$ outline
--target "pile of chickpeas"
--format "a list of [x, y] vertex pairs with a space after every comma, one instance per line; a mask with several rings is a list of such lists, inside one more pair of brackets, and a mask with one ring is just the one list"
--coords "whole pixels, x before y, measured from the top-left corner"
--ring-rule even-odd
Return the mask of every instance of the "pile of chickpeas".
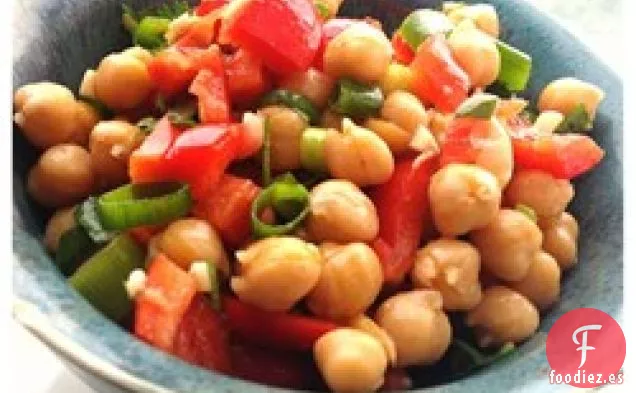
[[[212, 225], [201, 219], [187, 218], [174, 221], [150, 241], [148, 256], [160, 251], [186, 270], [194, 260], [214, 260], [239, 299], [267, 311], [289, 312], [301, 302], [312, 315], [337, 322], [343, 326], [322, 336], [314, 345], [314, 357], [329, 388], [341, 392], [373, 391], [382, 385], [387, 368], [434, 364], [443, 357], [452, 341], [452, 329], [447, 312], [462, 312], [482, 348], [524, 341], [538, 329], [540, 315], [558, 300], [562, 273], [576, 264], [578, 221], [565, 210], [575, 195], [572, 184], [541, 171], [515, 170], [507, 121], [520, 113], [528, 103], [519, 98], [501, 99], [487, 130], [488, 143], [478, 147], [474, 164], [449, 164], [439, 169], [432, 177], [428, 191], [433, 224], [440, 237], [421, 246], [401, 291], [379, 301], [384, 279], [379, 258], [368, 244], [379, 235], [379, 217], [365, 187], [383, 184], [393, 176], [396, 157], [408, 151], [438, 152], [453, 116], [429, 109], [408, 89], [409, 69], [395, 62], [391, 42], [381, 30], [369, 24], [356, 24], [336, 37], [325, 47], [324, 72], [312, 69], [283, 78], [278, 86], [305, 96], [322, 112], [321, 126], [327, 129], [324, 158], [330, 179], [313, 186], [309, 199], [310, 214], [296, 234], [251, 242], [231, 256]], [[43, 153], [28, 175], [28, 192], [39, 204], [58, 209], [46, 228], [45, 245], [55, 253], [61, 235], [74, 225], [73, 206], [94, 192], [111, 189], [128, 182], [128, 158], [144, 139], [141, 131], [123, 115], [147, 100], [153, 86], [145, 65], [153, 54], [137, 47], [106, 56], [96, 69], [86, 72], [79, 94], [94, 98], [121, 115], [112, 120], [101, 120], [98, 112], [63, 86], [47, 82], [25, 85], [15, 93], [15, 120], [27, 139]], [[478, 92], [497, 78], [500, 60], [494, 39], [500, 34], [497, 14], [491, 5], [470, 5], [449, 9], [448, 14], [457, 27], [447, 40], [454, 56]], [[589, 113], [594, 114], [603, 94], [593, 85], [567, 77], [549, 84], [538, 99], [540, 114], [533, 126], [541, 134], [552, 134], [565, 115], [582, 101]], [[300, 139], [309, 122], [295, 110], [281, 106], [259, 108], [256, 115], [268, 118], [271, 132], [271, 168], [278, 173], [301, 169]], [[377, 116], [356, 122], [327, 108], [336, 79], [344, 77], [382, 87], [385, 98]]]

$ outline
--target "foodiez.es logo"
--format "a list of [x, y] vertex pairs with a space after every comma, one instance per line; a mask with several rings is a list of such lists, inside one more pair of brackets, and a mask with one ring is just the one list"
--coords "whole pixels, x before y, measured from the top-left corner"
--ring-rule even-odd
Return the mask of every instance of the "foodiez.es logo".
[[558, 319], [549, 331], [546, 343], [546, 355], [551, 368], [549, 375], [550, 383], [560, 384], [565, 383], [575, 387], [588, 388], [608, 384], [623, 384], [623, 375], [620, 371], [626, 355], [626, 344], [624, 334], [619, 324], [609, 315], [599, 310], [591, 308], [580, 308], [568, 312]]

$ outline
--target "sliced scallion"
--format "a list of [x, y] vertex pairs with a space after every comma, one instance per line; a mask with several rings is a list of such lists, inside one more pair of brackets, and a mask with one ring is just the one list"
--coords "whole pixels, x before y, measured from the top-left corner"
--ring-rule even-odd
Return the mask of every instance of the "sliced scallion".
[[312, 172], [323, 173], [327, 171], [325, 153], [325, 144], [327, 137], [327, 130], [320, 128], [308, 128], [303, 131], [301, 139], [300, 148], [301, 163], [302, 167]]
[[[252, 205], [251, 214], [252, 226], [253, 232], [256, 238], [262, 238], [274, 236], [281, 236], [293, 232], [303, 221], [309, 213], [309, 194], [306, 188], [297, 182], [293, 175], [289, 174], [281, 178], [262, 191]], [[273, 207], [277, 214], [289, 220], [283, 224], [274, 225], [263, 223], [259, 217], [265, 207]]]
[[517, 92], [525, 89], [530, 77], [532, 66], [532, 58], [527, 54], [499, 40], [495, 43], [500, 53], [501, 63], [497, 81], [505, 87], [509, 92]]
[[124, 283], [134, 269], [143, 267], [144, 261], [144, 251], [129, 236], [122, 234], [113, 239], [108, 245], [94, 255], [85, 263], [68, 279], [68, 283], [80, 293], [91, 304], [109, 318], [118, 322], [130, 313], [132, 305], [125, 288]]
[[189, 212], [192, 205], [192, 200], [188, 185], [177, 183], [154, 183], [150, 184], [128, 184], [102, 195], [97, 202], [97, 207], [101, 223], [106, 228], [113, 230], [121, 230], [144, 225], [156, 225], [166, 223], [183, 216]]
[[75, 212], [75, 216], [78, 226], [82, 227], [93, 242], [100, 244], [101, 243], [105, 243], [111, 240], [115, 234], [109, 231], [103, 224], [97, 210], [97, 198], [93, 197], [89, 197], [85, 201], [78, 205], [78, 207]]
[[320, 114], [313, 104], [305, 97], [301, 95], [285, 89], [277, 89], [267, 94], [262, 100], [262, 105], [281, 105], [295, 110], [304, 115], [311, 124], [317, 124], [320, 118]]
[[456, 117], [466, 117], [484, 119], [490, 119], [494, 113], [498, 102], [498, 97], [490, 94], [476, 94], [465, 100], [459, 107], [456, 112]]
[[331, 107], [339, 114], [354, 118], [364, 118], [373, 116], [377, 114], [381, 107], [384, 99], [382, 91], [378, 86], [369, 86], [358, 83], [348, 79], [341, 79], [336, 88], [336, 96]]

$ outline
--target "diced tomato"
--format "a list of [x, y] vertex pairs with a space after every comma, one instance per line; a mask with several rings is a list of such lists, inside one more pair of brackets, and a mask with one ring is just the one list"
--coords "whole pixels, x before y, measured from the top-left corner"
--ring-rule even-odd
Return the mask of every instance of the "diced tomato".
[[223, 297], [223, 308], [227, 316], [232, 332], [247, 341], [270, 348], [303, 351], [311, 350], [316, 340], [326, 333], [338, 327], [335, 323], [317, 318], [291, 314], [265, 311], [241, 301], [233, 297]]
[[221, 12], [215, 12], [215, 13], [207, 15], [201, 18], [195, 23], [190, 26], [178, 39], [174, 44], [177, 48], [185, 48], [189, 47], [200, 48], [207, 48], [215, 42], [220, 30], [221, 24]]
[[129, 174], [133, 183], [142, 183], [166, 180], [165, 177], [168, 167], [164, 157], [181, 131], [172, 124], [168, 118], [164, 116], [156, 125], [152, 133], [146, 137], [141, 146], [132, 153], [129, 162]]
[[353, 19], [341, 18], [334, 18], [327, 21], [323, 26], [320, 44], [313, 62], [313, 67], [319, 70], [323, 70], [323, 59], [324, 53], [328, 44], [333, 38], [352, 25], [356, 23], [365, 23], [362, 21]]
[[294, 353], [283, 352], [279, 350], [264, 349], [244, 343], [232, 345], [232, 355], [233, 375], [240, 378], [259, 383], [290, 389], [310, 389], [321, 383], [320, 377], [314, 363], [311, 358]]
[[399, 32], [395, 32], [391, 40], [394, 51], [394, 56], [396, 61], [403, 64], [408, 65], [412, 62], [415, 57], [415, 53], [413, 50], [403, 38]]
[[204, 16], [224, 6], [230, 2], [230, 0], [201, 0], [200, 4], [196, 7], [194, 11], [197, 16]]
[[200, 126], [189, 129], [180, 134], [167, 154], [166, 159], [169, 170], [166, 176], [171, 180], [185, 181], [190, 183], [193, 196], [195, 199], [204, 199], [218, 182], [229, 164], [235, 157], [239, 150], [242, 137], [236, 127], [225, 124], [220, 125], [212, 125]]
[[475, 163], [479, 152], [479, 142], [489, 138], [490, 120], [471, 118], [455, 118], [452, 122], [444, 137], [444, 141], [442, 144], [440, 166], [444, 166], [450, 163]]
[[227, 93], [225, 77], [223, 73], [216, 73], [208, 69], [202, 69], [197, 75], [189, 88], [189, 92], [198, 97], [198, 106], [199, 118], [203, 124], [218, 123], [226, 123], [230, 121], [230, 105]]
[[432, 176], [438, 168], [438, 156], [404, 157], [396, 163], [395, 170], [389, 181], [377, 187], [371, 191], [371, 197], [377, 209], [380, 222], [379, 236], [372, 242], [372, 246], [378, 255], [383, 266], [384, 279], [387, 284], [397, 284], [401, 282], [406, 274], [413, 266], [416, 251], [423, 236], [429, 235], [433, 230], [432, 220], [429, 208], [428, 192], [430, 180]]
[[589, 171], [599, 163], [604, 156], [604, 151], [589, 136], [577, 134], [554, 134], [550, 135], [517, 137], [512, 137], [515, 164], [517, 168], [540, 170], [547, 172], [559, 179], [572, 179]]
[[266, 92], [270, 83], [268, 76], [261, 61], [254, 55], [244, 49], [239, 49], [234, 53], [224, 57], [225, 71], [229, 94], [233, 103], [249, 103], [257, 99]]
[[174, 342], [174, 355], [190, 363], [209, 369], [227, 373], [231, 373], [231, 357], [228, 331], [219, 313], [212, 308], [209, 301], [201, 295], [197, 295], [193, 300], [179, 325]]
[[147, 246], [152, 237], [163, 230], [164, 226], [160, 225], [159, 226], [155, 225], [149, 225], [145, 226], [141, 226], [132, 228], [128, 231], [131, 236], [137, 243], [143, 246]]
[[216, 228], [224, 243], [233, 248], [240, 248], [251, 236], [251, 205], [261, 191], [260, 187], [250, 180], [225, 174], [214, 188], [209, 192], [205, 198], [195, 204], [194, 211], [195, 215], [208, 221]]
[[443, 112], [453, 112], [467, 97], [471, 84], [468, 76], [454, 60], [449, 47], [443, 35], [435, 35], [428, 38], [420, 45], [410, 66], [414, 74], [414, 79], [411, 86], [416, 95], [423, 101], [434, 104], [437, 109]]
[[197, 285], [193, 278], [162, 254], [158, 254], [152, 261], [147, 271], [147, 278], [145, 290], [135, 299], [135, 311], [134, 332], [136, 336], [158, 348], [172, 353], [174, 341], [178, 327], [184, 315], [188, 309], [197, 291]]
[[280, 74], [302, 71], [308, 68], [312, 62], [320, 45], [321, 33], [321, 25], [312, 2], [307, 0], [248, 0], [240, 4], [226, 20], [224, 26], [229, 36], [238, 46], [243, 47], [262, 59], [265, 65], [275, 73]]

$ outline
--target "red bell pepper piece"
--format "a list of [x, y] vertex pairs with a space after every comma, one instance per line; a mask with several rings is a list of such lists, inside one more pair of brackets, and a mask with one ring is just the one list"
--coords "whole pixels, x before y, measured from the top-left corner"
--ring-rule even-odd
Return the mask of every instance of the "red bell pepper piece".
[[201, 0], [200, 4], [196, 7], [195, 7], [194, 11], [197, 16], [204, 16], [224, 6], [229, 3], [229, 0]]
[[372, 246], [378, 255], [383, 266], [384, 278], [385, 282], [391, 284], [397, 284], [401, 282], [405, 275], [413, 266], [416, 251], [423, 236], [433, 230], [432, 220], [429, 208], [428, 192], [430, 180], [432, 176], [438, 168], [438, 156], [432, 157], [421, 156], [416, 158], [412, 157], [404, 157], [396, 163], [395, 170], [390, 180], [371, 191], [371, 197], [376, 207], [380, 222], [380, 229], [379, 236], [372, 242]]
[[273, 71], [279, 74], [286, 74], [305, 70], [310, 67], [320, 43], [321, 35], [321, 25], [312, 1], [305, 0], [248, 0], [243, 2], [225, 22], [224, 27], [232, 41], [240, 46], [245, 48], [263, 60], [264, 64]]
[[489, 138], [490, 120], [471, 118], [457, 118], [454, 119], [445, 135], [441, 150], [441, 157], [440, 166], [444, 166], [451, 163], [475, 163], [480, 150], [479, 145], [480, 141], [485, 141]]
[[323, 62], [324, 53], [328, 44], [333, 38], [352, 25], [358, 23], [366, 23], [359, 20], [343, 18], [333, 18], [323, 24], [320, 44], [313, 63], [313, 67], [322, 71], [324, 67]]
[[257, 99], [268, 90], [270, 83], [268, 76], [261, 61], [255, 55], [241, 48], [234, 53], [224, 57], [225, 74], [227, 79], [228, 92], [233, 103], [250, 103]]
[[212, 308], [209, 301], [201, 295], [196, 295], [181, 321], [178, 328], [174, 342], [174, 355], [188, 362], [201, 367], [226, 373], [231, 373], [231, 355], [229, 343], [229, 335], [221, 315]]
[[165, 156], [179, 134], [181, 130], [174, 126], [167, 117], [163, 117], [156, 125], [152, 133], [146, 137], [141, 146], [132, 153], [129, 162], [129, 174], [133, 183], [142, 183], [166, 180], [165, 175], [169, 169], [165, 160]]
[[233, 375], [239, 378], [263, 384], [292, 389], [300, 389], [304, 390], [314, 388], [320, 383], [320, 377], [312, 359], [305, 356], [300, 356], [296, 353], [281, 352], [276, 350], [260, 348], [244, 343], [231, 346], [232, 357]]
[[195, 281], [188, 273], [184, 271], [162, 254], [158, 254], [153, 260], [148, 268], [146, 286], [144, 290], [137, 298], [135, 302], [135, 311], [134, 332], [136, 336], [158, 348], [172, 353], [179, 324], [189, 307], [197, 291], [197, 286]]
[[415, 53], [413, 50], [403, 38], [399, 32], [395, 32], [391, 40], [394, 51], [394, 56], [396, 61], [403, 64], [408, 65], [412, 62], [415, 57]]
[[545, 171], [559, 179], [572, 179], [589, 171], [601, 161], [605, 153], [589, 136], [577, 134], [552, 134], [554, 135], [530, 136], [513, 136], [512, 140], [513, 144], [515, 165], [519, 168]]
[[335, 323], [316, 318], [284, 313], [265, 311], [232, 297], [223, 297], [223, 307], [232, 331], [244, 340], [270, 348], [303, 351], [311, 350], [316, 340], [326, 333], [338, 327]]
[[435, 35], [426, 39], [418, 48], [415, 57], [410, 66], [415, 76], [411, 86], [416, 95], [423, 101], [434, 104], [437, 109], [444, 112], [452, 112], [467, 98], [471, 83], [468, 76], [454, 60], [445, 38], [441, 35]]
[[226, 87], [225, 77], [222, 70], [219, 74], [208, 69], [203, 69], [198, 73], [189, 89], [190, 93], [198, 97], [198, 106], [199, 118], [203, 124], [216, 123], [226, 123], [230, 121], [230, 105]]
[[240, 248], [251, 236], [251, 205], [261, 191], [260, 187], [251, 180], [225, 174], [217, 185], [206, 197], [195, 204], [193, 211], [196, 216], [206, 220], [216, 228], [224, 243], [233, 248]]

